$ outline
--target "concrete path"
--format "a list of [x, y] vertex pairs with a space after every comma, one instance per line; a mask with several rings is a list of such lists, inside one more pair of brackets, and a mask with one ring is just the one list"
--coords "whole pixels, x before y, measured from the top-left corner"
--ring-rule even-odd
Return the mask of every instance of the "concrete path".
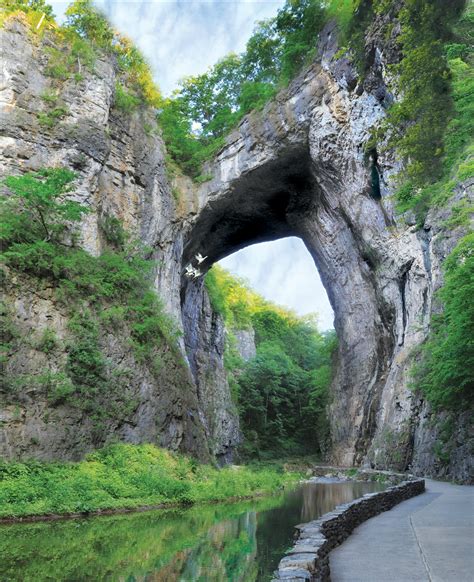
[[369, 520], [354, 530], [350, 537], [330, 554], [331, 582], [474, 582], [474, 487], [453, 485], [427, 479], [425, 493], [401, 503], [391, 510]]

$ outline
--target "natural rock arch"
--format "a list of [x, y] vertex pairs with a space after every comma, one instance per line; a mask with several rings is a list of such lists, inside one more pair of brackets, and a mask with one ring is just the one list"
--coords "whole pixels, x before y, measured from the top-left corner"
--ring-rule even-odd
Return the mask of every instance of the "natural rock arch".
[[[184, 177], [176, 176], [174, 185], [166, 171], [164, 143], [156, 133], [144, 130], [156, 121], [152, 109], [125, 116], [112, 105], [117, 71], [108, 59], [97, 61], [97, 75], [85, 71], [84, 83], [65, 82], [61, 95], [70, 111], [53, 129], [38, 125], [38, 112], [43, 110], [42, 90], [50, 85], [44, 60], [22, 24], [15, 22], [10, 30], [2, 29], [5, 64], [11, 83], [4, 93], [0, 164], [6, 175], [58, 164], [78, 172], [74, 196], [92, 209], [80, 226], [84, 248], [97, 255], [105, 248], [100, 226], [102, 218], [114, 215], [150, 249], [156, 261], [154, 284], [171, 316], [182, 321], [191, 374], [181, 362], [163, 366], [163, 376], [157, 380], [150, 369], [135, 362], [119, 330], [104, 347], [114, 363], [128, 358], [133, 374], [131, 385], [139, 403], [130, 420], [109, 423], [104, 439], [119, 438], [129, 442], [153, 442], [192, 453], [205, 460], [213, 453], [224, 460], [240, 437], [223, 365], [224, 329], [212, 312], [201, 280], [188, 285], [181, 270], [197, 251], [210, 255], [210, 263], [247, 244], [294, 234], [302, 238], [314, 259], [334, 309], [340, 345], [331, 416], [335, 460], [346, 464], [364, 459], [406, 467], [415, 448], [414, 467], [433, 468], [432, 433], [424, 421], [430, 412], [413, 398], [407, 387], [411, 350], [425, 338], [429, 328], [432, 290], [442, 283], [440, 264], [459, 238], [459, 230], [451, 233], [443, 226], [448, 212], [431, 210], [423, 229], [417, 229], [413, 220], [394, 220], [390, 199], [390, 176], [400, 168], [391, 152], [365, 157], [371, 129], [384, 115], [384, 104], [391, 99], [383, 82], [385, 41], [376, 38], [369, 69], [362, 82], [345, 58], [337, 58], [336, 34], [330, 24], [320, 35], [318, 61], [301, 74], [262, 111], [247, 115], [203, 173], [214, 177], [198, 188]], [[33, 453], [38, 458], [76, 458], [97, 445], [90, 439], [89, 420], [78, 410], [62, 407], [55, 423], [49, 423], [49, 401], [35, 393], [35, 401], [27, 394], [18, 419], [15, 405], [9, 406], [0, 431], [0, 449], [6, 458], [16, 458], [31, 447], [31, 438], [40, 440]], [[25, 322], [22, 305], [34, 306], [34, 312], [25, 328], [43, 324], [47, 314], [60, 332], [64, 323], [57, 305], [47, 297], [33, 298], [27, 289], [12, 289], [11, 303], [19, 321]], [[402, 462], [391, 463], [392, 456], [383, 454], [389, 433]], [[458, 185], [453, 201], [467, 197], [468, 186]], [[26, 345], [21, 353], [21, 362], [34, 362]], [[380, 180], [377, 192], [370, 189], [374, 175]], [[180, 197], [171, 195], [173, 186], [181, 191]]]
[[[392, 169], [381, 159], [376, 169], [364, 153], [371, 127], [384, 115], [380, 99], [369, 93], [358, 94], [349, 90], [344, 76], [337, 81], [323, 66], [315, 65], [295, 82], [262, 112], [246, 117], [207, 170], [214, 178], [198, 191], [199, 208], [185, 233], [182, 266], [190, 262], [197, 251], [209, 257], [205, 267], [249, 244], [289, 236], [298, 236], [303, 240], [315, 262], [335, 313], [335, 326], [339, 340], [339, 361], [333, 387], [331, 418], [335, 460], [343, 464], [359, 463], [364, 459], [377, 431], [381, 430], [388, 416], [403, 418], [410, 412], [410, 403], [406, 397], [405, 368], [393, 362], [403, 353], [408, 332], [411, 343], [416, 341], [413, 319], [428, 312], [428, 280], [421, 246], [415, 235], [401, 241], [391, 216], [391, 206], [380, 201], [380, 191], [386, 193], [386, 178]], [[195, 322], [189, 315], [203, 293], [202, 281], [191, 282], [183, 276], [181, 294], [186, 344], [192, 370], [196, 335]], [[374, 170], [381, 181], [375, 192], [372, 186]]]

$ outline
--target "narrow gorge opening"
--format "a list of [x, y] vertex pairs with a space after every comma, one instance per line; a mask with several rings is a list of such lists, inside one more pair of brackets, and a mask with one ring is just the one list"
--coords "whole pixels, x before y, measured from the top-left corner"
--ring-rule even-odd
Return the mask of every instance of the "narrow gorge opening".
[[[204, 276], [189, 274], [190, 264], [185, 267], [186, 286], [183, 316], [186, 349], [210, 443], [226, 443], [210, 451], [220, 463], [309, 455], [320, 458], [328, 452], [330, 439], [327, 407], [337, 359], [337, 340], [333, 325], [333, 312], [313, 259], [300, 238], [291, 237], [250, 245], [216, 263]], [[192, 269], [200, 270], [207, 258], [199, 253], [191, 264]], [[323, 314], [322, 325], [317, 310]]]
[[298, 316], [303, 317], [308, 315], [315, 316], [320, 331], [326, 331], [334, 329], [334, 313], [319, 273], [315, 265], [314, 260], [302, 240], [298, 237], [288, 237], [283, 239], [252, 245], [234, 253], [221, 260], [218, 264], [233, 275], [242, 279], [249, 284], [251, 289], [262, 295], [265, 299], [295, 312]]

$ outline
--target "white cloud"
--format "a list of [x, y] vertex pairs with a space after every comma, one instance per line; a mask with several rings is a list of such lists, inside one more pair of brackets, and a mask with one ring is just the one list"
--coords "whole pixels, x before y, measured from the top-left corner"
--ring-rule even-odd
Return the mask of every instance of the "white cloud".
[[108, 0], [99, 0], [95, 3], [103, 8], [116, 28], [131, 37], [146, 56], [153, 70], [156, 81], [164, 94], [168, 94], [174, 89], [181, 78], [203, 72], [226, 54], [243, 50], [256, 22], [275, 15], [278, 8], [284, 0], [237, 1], [229, 0], [189, 1], [182, 0], [170, 1], [156, 0], [152, 1], [130, 0], [126, 1]]
[[332, 329], [334, 315], [325, 290], [320, 279], [318, 271], [312, 258], [301, 239], [295, 237], [291, 237], [271, 242], [262, 243], [248, 247], [220, 261], [221, 265], [233, 273], [248, 280], [252, 288], [271, 301], [289, 307], [301, 315], [317, 312], [320, 330]]

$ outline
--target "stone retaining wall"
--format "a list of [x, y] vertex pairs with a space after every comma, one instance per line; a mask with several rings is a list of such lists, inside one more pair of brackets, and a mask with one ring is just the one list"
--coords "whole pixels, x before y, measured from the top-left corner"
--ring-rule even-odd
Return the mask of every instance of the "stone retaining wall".
[[380, 492], [369, 493], [358, 499], [348, 503], [340, 505], [333, 511], [312, 522], [296, 526], [298, 533], [298, 538], [294, 546], [280, 562], [273, 582], [284, 580], [288, 582], [299, 582], [303, 581], [320, 582], [330, 582], [329, 552], [342, 543], [356, 527], [368, 519], [390, 509], [402, 501], [415, 496], [425, 491], [425, 481], [421, 479], [411, 481], [406, 481]]

